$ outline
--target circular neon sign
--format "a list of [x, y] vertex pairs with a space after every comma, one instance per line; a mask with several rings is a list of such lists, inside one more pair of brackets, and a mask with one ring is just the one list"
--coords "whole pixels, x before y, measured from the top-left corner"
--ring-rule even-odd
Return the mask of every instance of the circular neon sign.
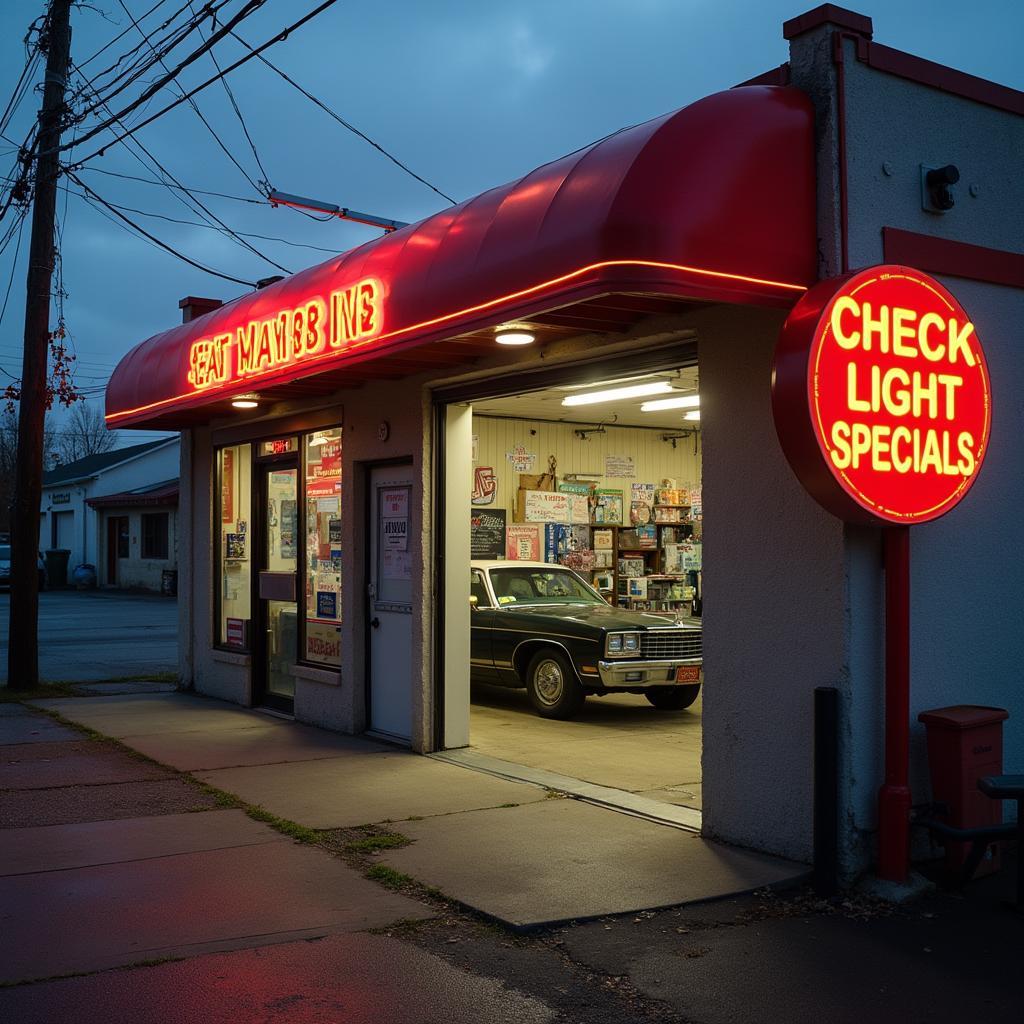
[[777, 431], [787, 458], [809, 492], [830, 511], [847, 521], [910, 525], [930, 521], [946, 513], [961, 500], [976, 480], [987, 450], [991, 421], [990, 381], [982, 347], [969, 316], [951, 294], [933, 278], [911, 268], [886, 264], [822, 282], [805, 294], [788, 317], [777, 344], [772, 374], [772, 404]]

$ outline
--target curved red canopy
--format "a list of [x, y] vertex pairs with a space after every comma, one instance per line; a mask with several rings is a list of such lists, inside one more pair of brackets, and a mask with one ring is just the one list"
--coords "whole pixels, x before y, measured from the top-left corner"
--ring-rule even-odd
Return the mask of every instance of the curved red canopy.
[[[240, 392], [272, 386], [396, 352], [613, 293], [680, 297], [703, 301], [790, 306], [816, 278], [813, 112], [807, 96], [791, 87], [751, 86], [714, 94], [677, 111], [621, 131], [508, 183], [243, 297], [141, 343], [120, 361], [107, 388], [107, 419], [112, 427], [174, 422], [175, 414], [222, 401]], [[301, 358], [248, 359], [242, 371], [242, 333], [255, 323], [273, 330], [274, 317], [319, 299], [330, 309], [331, 296], [372, 280], [377, 310], [359, 342], [324, 337]], [[204, 376], [194, 370], [195, 348], [219, 337], [224, 365]]]

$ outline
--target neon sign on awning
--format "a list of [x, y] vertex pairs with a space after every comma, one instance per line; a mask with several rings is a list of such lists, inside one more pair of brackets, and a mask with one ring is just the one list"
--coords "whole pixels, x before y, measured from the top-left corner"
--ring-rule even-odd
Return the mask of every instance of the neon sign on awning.
[[264, 374], [276, 368], [292, 366], [330, 351], [343, 351], [355, 343], [365, 342], [380, 334], [383, 326], [383, 288], [377, 279], [367, 278], [344, 288], [332, 291], [326, 298], [317, 296], [296, 307], [279, 311], [269, 318], [250, 320], [229, 331], [194, 341], [190, 347], [187, 380], [194, 390], [198, 391]]

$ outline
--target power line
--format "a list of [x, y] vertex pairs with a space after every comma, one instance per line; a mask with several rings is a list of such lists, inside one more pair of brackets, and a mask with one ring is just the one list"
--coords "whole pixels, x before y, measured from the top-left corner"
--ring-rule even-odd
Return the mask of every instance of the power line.
[[[253, 189], [257, 192], [263, 192], [260, 188], [226, 145], [206, 118], [202, 113], [195, 99], [189, 98], [189, 103], [197, 117], [206, 128], [228, 158], [245, 178]], [[139, 33], [143, 35], [143, 39], [153, 48], [145, 34], [133, 17], [123, 0], [117, 0], [121, 7], [132, 21]], [[172, 81], [171, 83], [180, 95], [184, 96], [184, 89], [176, 82]], [[170, 71], [163, 59], [158, 57], [159, 62], [166, 71]], [[266, 178], [266, 174], [257, 154], [257, 163]], [[216, 66], [216, 61], [211, 50], [210, 55]], [[191, 2], [188, 8], [192, 11]], [[200, 30], [200, 38], [202, 34]]]
[[[263, 175], [263, 181], [265, 185], [270, 186], [270, 177], [265, 168], [244, 119], [238, 103], [216, 57], [215, 50], [210, 50], [209, 55], [214, 66], [221, 75], [221, 83], [240, 124], [243, 133], [248, 143], [258, 167]], [[215, 13], [212, 20], [215, 27], [218, 21]], [[197, 32], [202, 36], [202, 27], [197, 25]], [[188, 9], [193, 10], [191, 0]]]
[[[215, 230], [219, 230], [216, 226], [206, 223], [175, 218], [164, 214], [150, 212], [112, 202], [108, 204], [122, 211], [145, 217], [153, 218], [180, 225]], [[317, 251], [337, 255], [337, 249], [290, 241], [279, 237], [246, 232], [235, 232], [241, 237], [249, 237]], [[81, 198], [86, 198], [78, 193], [74, 193]]]
[[[275, 44], [288, 38], [290, 34], [336, 3], [338, 0], [325, 0], [316, 8], [263, 44], [216, 75], [208, 79], [178, 99], [168, 104], [152, 115], [136, 124], [129, 130], [78, 162], [77, 167], [98, 156], [102, 156], [108, 148], [147, 126], [184, 102], [190, 97], [194, 96]], [[74, 144], [79, 144], [109, 125], [101, 125], [91, 131]], [[211, 38], [211, 42], [222, 37], [230, 30], [229, 23]], [[140, 98], [118, 116], [122, 117], [144, 101]], [[237, 24], [237, 17], [231, 21]], [[61, 149], [70, 148], [63, 145]]]
[[[237, 202], [263, 206], [271, 205], [265, 200], [237, 196], [216, 191], [206, 190], [178, 184], [172, 185], [154, 178], [147, 178], [115, 172], [92, 165], [78, 168], [79, 172], [86, 171], [171, 189], [178, 189], [191, 195], [203, 195], [227, 199]], [[328, 216], [327, 220], [333, 219]]]
[[[204, 7], [200, 17], [194, 17], [179, 29], [172, 33], [173, 41], [164, 45], [161, 49], [153, 48], [156, 55], [154, 59], [142, 62], [134, 69], [121, 75], [118, 84], [101, 101], [107, 103], [127, 88], [186, 38], [210, 12], [216, 9], [216, 5], [211, 3]], [[113, 119], [120, 119], [143, 104], [200, 57], [226, 33], [223, 29], [193, 51], [180, 62], [173, 71], [169, 71], [150, 85]], [[247, 0], [246, 4], [226, 23], [232, 27], [240, 23], [261, 7], [267, 0]], [[91, 128], [79, 141], [85, 141], [102, 131], [113, 122], [109, 121]], [[80, 113], [80, 118], [86, 117], [102, 104], [98, 103]], [[230, 0], [222, 0], [220, 6], [224, 6]], [[88, 84], [103, 76], [102, 72]]]
[[412, 177], [423, 184], [450, 203], [454, 205], [457, 201], [417, 173], [375, 141], [307, 90], [256, 50], [236, 32], [232, 31], [231, 35], [251, 52], [250, 56], [258, 56], [262, 63], [271, 69], [308, 99], [348, 130], [353, 133], [383, 154], [389, 160]]
[[[85, 60], [79, 64], [79, 68], [84, 68], [128, 33], [131, 28], [126, 28], [110, 40], [102, 47]], [[143, 21], [151, 14], [168, 1], [166, 0], [158, 0], [155, 4], [139, 17], [139, 21]], [[177, 16], [184, 8], [181, 8], [172, 18]], [[164, 25], [168, 24], [170, 22], [165, 22]], [[159, 26], [158, 29], [165, 26]]]
[[94, 200], [106, 208], [115, 216], [157, 246], [172, 255], [194, 267], [212, 275], [232, 282], [250, 287], [256, 287], [255, 283], [237, 278], [212, 269], [201, 264], [176, 250], [148, 232], [107, 202], [71, 172], [67, 171], [68, 176]]
[[188, 209], [202, 218], [216, 222], [226, 235], [276, 269], [288, 274], [289, 270], [261, 252], [251, 244], [240, 237], [219, 217], [203, 203], [188, 192], [174, 176], [153, 154], [141, 141], [133, 138], [129, 140], [125, 139], [125, 147], [146, 170], [151, 170], [131, 147], [134, 146], [141, 150], [157, 168], [162, 177], [168, 178], [189, 196], [192, 205], [172, 190], [172, 194]]

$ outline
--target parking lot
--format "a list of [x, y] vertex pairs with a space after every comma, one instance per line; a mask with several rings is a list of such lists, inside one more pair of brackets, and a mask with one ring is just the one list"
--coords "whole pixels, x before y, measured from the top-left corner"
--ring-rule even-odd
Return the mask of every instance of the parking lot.
[[[45, 591], [40, 594], [40, 674], [45, 681], [94, 681], [177, 671], [177, 607], [175, 599], [154, 595], [132, 594], [116, 591]], [[0, 592], [0, 679], [6, 681], [10, 593]]]

